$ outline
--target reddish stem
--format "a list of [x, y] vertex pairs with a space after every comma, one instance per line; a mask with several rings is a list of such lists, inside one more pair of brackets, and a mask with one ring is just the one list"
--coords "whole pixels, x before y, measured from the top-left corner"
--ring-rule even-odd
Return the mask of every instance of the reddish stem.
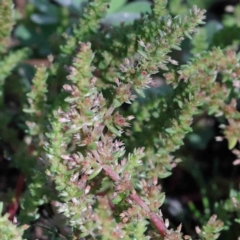
[[11, 221], [13, 221], [15, 215], [18, 209], [18, 203], [15, 198], [12, 203], [10, 205], [8, 209], [8, 213], [9, 215], [8, 219]]
[[18, 177], [18, 179], [16, 189], [15, 198], [11, 204], [10, 205], [8, 210], [9, 216], [8, 220], [13, 221], [14, 216], [15, 216], [19, 206], [20, 199], [24, 184], [25, 179], [23, 174], [20, 174]]
[[26, 60], [23, 62], [31, 65], [34, 66], [39, 66], [44, 65], [45, 67], [49, 67], [51, 63], [50, 63], [48, 59], [30, 59]]
[[[166, 231], [167, 229], [163, 221], [162, 220], [156, 213], [152, 212], [148, 205], [145, 203], [137, 193], [132, 193], [134, 194], [130, 194], [130, 199], [134, 200], [135, 202], [149, 214], [150, 220], [155, 226], [163, 237], [166, 236]], [[121, 180], [120, 176], [116, 173], [114, 171], [111, 166], [105, 165], [104, 164], [103, 169], [108, 176], [114, 181], [116, 182]]]
[[15, 4], [17, 9], [21, 12], [22, 16], [26, 15], [25, 14], [25, 6], [27, 3], [27, 1], [25, 0], [15, 0]]
[[18, 178], [18, 180], [16, 190], [16, 199], [19, 203], [21, 195], [23, 189], [25, 178], [23, 174], [20, 174]]
[[147, 212], [150, 212], [151, 211], [147, 204], [140, 198], [141, 197], [136, 194], [130, 194], [130, 199], [134, 200], [137, 204]]
[[115, 109], [113, 105], [111, 105], [109, 109], [107, 111], [105, 115], [105, 119], [106, 118], [112, 114]]
[[150, 219], [151, 221], [155, 226], [158, 230], [159, 232], [163, 237], [166, 236], [166, 230], [167, 230], [165, 225], [161, 218], [160, 218], [156, 213], [152, 212], [150, 214]]
[[114, 171], [110, 166], [106, 165], [104, 165], [103, 168], [105, 172], [110, 178], [116, 182], [121, 180], [120, 176], [116, 173]]

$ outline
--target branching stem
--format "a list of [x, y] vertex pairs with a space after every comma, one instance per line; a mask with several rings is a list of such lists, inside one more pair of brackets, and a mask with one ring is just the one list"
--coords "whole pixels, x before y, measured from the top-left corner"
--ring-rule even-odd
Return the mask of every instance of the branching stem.
[[[136, 201], [134, 202], [138, 205], [148, 213], [150, 220], [155, 226], [158, 230], [160, 234], [164, 237], [166, 235], [166, 231], [167, 229], [164, 223], [160, 217], [154, 212], [153, 213], [149, 207], [139, 195], [134, 191], [136, 193], [130, 194], [130, 196], [129, 196], [131, 200]], [[119, 175], [109, 166], [108, 165], [104, 165], [103, 168], [106, 174], [115, 182], [119, 182], [121, 179]]]

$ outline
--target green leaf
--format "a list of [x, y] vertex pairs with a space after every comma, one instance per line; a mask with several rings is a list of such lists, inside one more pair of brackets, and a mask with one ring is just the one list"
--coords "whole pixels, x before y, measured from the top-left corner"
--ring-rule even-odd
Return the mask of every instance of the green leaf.
[[175, 132], [172, 128], [168, 128], [164, 130], [166, 131], [166, 132], [170, 134], [175, 134]]
[[112, 201], [112, 203], [116, 205], [117, 204], [122, 201], [122, 199], [126, 197], [126, 194], [125, 193], [121, 193], [117, 195]]
[[186, 30], [184, 33], [186, 37], [190, 39], [191, 41], [192, 37]]
[[90, 180], [94, 178], [101, 172], [102, 168], [103, 167], [99, 167], [99, 168], [95, 170], [92, 174], [88, 176], [88, 180]]
[[122, 101], [121, 103], [118, 99], [115, 98], [113, 101], [113, 107], [116, 108], [120, 107], [122, 105]]
[[181, 51], [183, 49], [181, 47], [177, 45], [173, 45], [172, 48], [176, 50]]
[[34, 113], [36, 112], [32, 109], [24, 109], [22, 110], [26, 113]]
[[58, 185], [57, 184], [56, 189], [60, 192], [65, 189], [66, 186], [64, 184], [62, 185]]
[[138, 50], [138, 53], [144, 57], [145, 59], [149, 59], [148, 58], [147, 54], [143, 51], [142, 50]]
[[75, 194], [71, 193], [73, 197], [74, 196], [76, 198], [81, 197], [83, 195], [84, 191], [80, 190], [78, 190], [74, 193]]
[[56, 0], [54, 1], [63, 6], [69, 6], [71, 4], [71, 0]]
[[117, 12], [118, 9], [126, 4], [126, 0], [111, 0], [109, 10], [108, 8], [107, 13], [112, 13]]
[[21, 39], [24, 40], [29, 40], [31, 37], [31, 33], [28, 28], [27, 28], [23, 25], [18, 25], [15, 31], [15, 35], [16, 37]]
[[158, 198], [158, 200], [161, 204], [161, 206], [164, 202], [166, 197], [165, 194], [166, 193], [161, 192], [163, 193], [159, 193]]
[[163, 172], [165, 173], [160, 173], [158, 177], [162, 179], [165, 178], [169, 177], [172, 173], [173, 172]]
[[113, 153], [113, 155], [114, 159], [118, 159], [118, 158], [123, 156], [125, 153], [125, 151], [119, 150]]
[[58, 20], [56, 17], [52, 16], [45, 15], [41, 14], [34, 14], [31, 16], [31, 20], [35, 23], [41, 25], [46, 25], [55, 24], [59, 21]]
[[90, 116], [91, 117], [92, 116], [93, 118], [94, 114], [93, 111], [89, 110], [85, 110], [87, 111], [84, 111], [84, 113], [86, 116]]
[[71, 0], [71, 7], [76, 11], [78, 11], [82, 9], [83, 5], [83, 3], [86, 1], [84, 0]]
[[150, 2], [144, 1], [135, 1], [137, 2], [133, 2], [128, 4], [119, 10], [119, 12], [128, 12], [128, 13], [132, 12], [137, 13], [146, 12], [151, 13], [151, 6]]
[[120, 132], [113, 126], [111, 124], [107, 123], [106, 124], [106, 125], [109, 131], [118, 136], [119, 138], [121, 136]]
[[94, 142], [93, 142], [89, 144], [88, 143], [87, 148], [90, 150], [96, 150], [97, 148], [97, 144]]
[[219, 22], [215, 20], [212, 20], [208, 22], [205, 27], [207, 36], [207, 40], [210, 42], [212, 39], [215, 33], [222, 29], [222, 24]]
[[114, 13], [108, 14], [104, 20], [103, 21], [105, 24], [118, 25], [123, 22], [126, 23], [130, 23], [134, 21], [135, 19], [139, 19], [140, 17], [140, 13], [131, 13], [121, 12], [117, 12], [119, 13]]
[[240, 224], [240, 219], [235, 219], [235, 223], [236, 222]]
[[177, 100], [177, 105], [178, 103], [179, 108], [183, 108], [183, 102], [181, 100]]
[[77, 101], [79, 97], [74, 97], [76, 98], [72, 97], [68, 97], [64, 99], [66, 100], [64, 101], [71, 103], [76, 101], [76, 99]]
[[144, 98], [145, 96], [143, 89], [139, 89], [135, 88], [135, 90], [140, 96]]
[[228, 140], [228, 146], [229, 150], [233, 149], [237, 143], [237, 139], [238, 141], [237, 137], [233, 136], [229, 139]]
[[170, 1], [169, 2], [169, 8], [172, 14], [173, 13], [175, 15], [186, 14], [186, 13], [188, 9], [186, 5], [181, 3], [183, 2], [180, 0], [172, 0]]

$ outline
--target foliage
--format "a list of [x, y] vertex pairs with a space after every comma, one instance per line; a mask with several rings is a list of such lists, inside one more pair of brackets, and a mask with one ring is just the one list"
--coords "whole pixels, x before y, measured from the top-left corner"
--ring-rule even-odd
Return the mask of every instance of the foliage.
[[[0, 231], [0, 235], [1, 239], [5, 240], [12, 239], [21, 240], [22, 238], [23, 233], [23, 229], [17, 227], [8, 220], [8, 214], [3, 215], [5, 216], [1, 216], [0, 221], [1, 228]], [[1, 201], [0, 206], [0, 212], [2, 213], [3, 208], [3, 204]]]
[[[11, 221], [17, 217], [20, 225], [28, 224], [29, 228], [24, 231], [24, 237], [31, 238], [31, 228], [36, 227], [35, 222], [42, 222], [40, 208], [51, 209], [47, 212], [49, 220], [51, 214], [55, 216], [55, 220], [49, 228], [43, 225], [44, 230], [49, 238], [82, 239], [164, 239], [168, 240], [191, 239], [197, 236], [187, 229], [188, 223], [175, 227], [160, 210], [164, 210], [165, 202], [172, 203], [165, 194], [164, 179], [170, 176], [179, 165], [186, 169], [198, 182], [203, 201], [205, 216], [201, 215], [193, 203], [188, 203], [190, 210], [202, 227], [195, 227], [199, 239], [218, 239], [221, 231], [230, 229], [235, 223], [239, 223], [239, 192], [236, 188], [231, 190], [226, 201], [216, 201], [212, 207], [202, 175], [182, 152], [188, 141], [193, 144], [193, 133], [200, 137], [195, 130], [194, 117], [206, 114], [213, 116], [221, 122], [218, 140], [228, 141], [228, 147], [237, 158], [233, 163], [239, 164], [240, 115], [236, 104], [239, 97], [240, 56], [237, 52], [238, 40], [231, 42], [224, 42], [222, 34], [233, 28], [238, 29], [238, 18], [234, 19], [225, 15], [222, 29], [217, 29], [217, 24], [209, 23], [203, 26], [206, 12], [188, 1], [184, 4], [179, 1], [153, 0], [152, 5], [147, 1], [134, 2], [102, 0], [82, 1], [57, 1], [53, 4], [45, 0], [38, 1], [32, 0], [26, 5], [24, 18], [19, 19], [13, 35], [20, 41], [8, 51], [7, 44], [15, 19], [11, 1], [0, 1], [1, 25], [0, 44], [1, 62], [0, 86], [2, 90], [1, 119], [0, 132], [5, 155], [9, 155], [13, 164], [20, 170], [15, 196], [7, 208], [8, 215], [2, 216], [1, 229], [6, 230], [5, 224], [14, 230], [4, 232], [3, 239], [21, 239], [23, 226], [16, 227]], [[35, 57], [44, 59], [45, 66], [41, 64], [33, 69], [28, 65], [19, 63], [30, 55], [32, 59], [26, 61], [31, 63]], [[18, 115], [17, 125], [8, 132], [7, 130], [16, 115]], [[197, 1], [193, 2], [207, 8], [211, 1]], [[238, 16], [239, 10], [237, 5], [233, 13]], [[23, 191], [23, 182], [26, 181], [27, 190]], [[12, 93], [17, 99], [8, 100]], [[18, 65], [17, 69], [12, 73], [12, 69]], [[18, 83], [10, 82], [19, 79]], [[26, 46], [33, 50], [26, 50]]]

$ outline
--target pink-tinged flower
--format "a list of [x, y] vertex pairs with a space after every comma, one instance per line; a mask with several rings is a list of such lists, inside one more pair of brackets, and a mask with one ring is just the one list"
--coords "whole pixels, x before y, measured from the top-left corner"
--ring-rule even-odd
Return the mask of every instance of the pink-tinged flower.
[[66, 92], [71, 92], [73, 90], [71, 85], [67, 84], [65, 84], [64, 83], [63, 88]]
[[197, 227], [196, 225], [195, 230], [197, 234], [200, 234], [201, 232], [201, 230], [198, 225]]
[[215, 140], [219, 142], [222, 141], [223, 141], [223, 137], [221, 136], [217, 136], [216, 135]]
[[139, 41], [138, 39], [138, 43], [141, 44], [139, 45], [145, 48], [146, 47], [144, 42], [140, 39]]
[[120, 82], [118, 78], [114, 78], [114, 80], [118, 87], [120, 84]]
[[178, 65], [178, 62], [177, 61], [170, 58], [167, 60], [174, 65]]
[[85, 189], [84, 193], [87, 194], [90, 192], [91, 186], [89, 184]]
[[131, 101], [133, 101], [137, 96], [132, 94], [131, 88], [131, 84], [125, 84], [119, 83], [119, 84], [116, 90], [116, 96], [119, 100], [120, 98], [122, 102], [131, 103]]
[[57, 111], [58, 114], [62, 114], [63, 112], [61, 108], [59, 107]]
[[62, 123], [70, 122], [70, 120], [66, 118], [59, 118], [59, 122]]
[[61, 158], [65, 160], [72, 160], [72, 158], [68, 155], [61, 155]]
[[133, 115], [131, 115], [127, 117], [127, 121], [128, 119], [129, 121], [135, 118]]
[[96, 84], [97, 78], [96, 77], [92, 77], [92, 79], [90, 81], [93, 86]]
[[234, 80], [233, 82], [233, 86], [236, 88], [240, 89], [240, 80]]
[[130, 60], [127, 58], [125, 58], [124, 61], [126, 65], [130, 65]]
[[123, 127], [123, 126], [127, 127], [131, 126], [130, 125], [122, 115], [121, 115], [117, 112], [116, 114], [115, 112], [114, 119], [114, 123], [118, 126]]
[[233, 165], [240, 165], [240, 159], [237, 159], [233, 161]]

